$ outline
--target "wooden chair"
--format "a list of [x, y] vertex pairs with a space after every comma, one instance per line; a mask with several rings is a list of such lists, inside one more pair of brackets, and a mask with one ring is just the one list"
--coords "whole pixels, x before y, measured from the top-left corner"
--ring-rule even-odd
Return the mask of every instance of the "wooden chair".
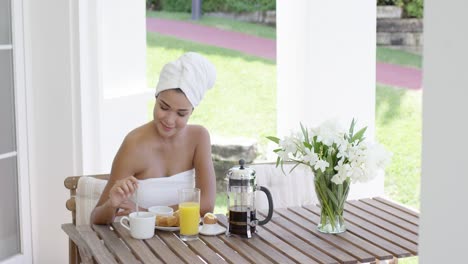
[[[102, 174], [100, 175], [72, 176], [68, 177], [64, 180], [64, 184], [66, 188], [70, 191], [70, 198], [66, 202], [66, 208], [71, 211], [72, 219], [73, 226], [67, 225], [62, 226], [63, 230], [69, 235], [69, 263], [75, 264], [80, 263], [95, 263], [91, 256], [89, 248], [86, 247], [84, 242], [79, 238], [76, 227], [77, 223], [77, 192], [79, 195], [80, 191], [79, 192], [78, 188], [80, 184], [79, 180], [89, 179], [94, 178], [92, 179], [109, 180], [109, 174]], [[88, 211], [86, 214], [88, 215]], [[84, 178], [89, 177], [91, 178]]]

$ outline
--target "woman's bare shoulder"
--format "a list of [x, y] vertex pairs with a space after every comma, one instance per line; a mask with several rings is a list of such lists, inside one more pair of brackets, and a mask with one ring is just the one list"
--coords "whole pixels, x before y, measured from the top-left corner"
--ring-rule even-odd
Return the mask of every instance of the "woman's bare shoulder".
[[148, 144], [151, 140], [151, 128], [150, 123], [148, 123], [136, 128], [131, 131], [126, 135], [122, 144], [122, 147], [128, 151], [136, 151], [140, 150], [143, 146], [148, 146]]
[[209, 141], [210, 135], [207, 129], [204, 127], [200, 125], [188, 125], [188, 132], [189, 136], [198, 139], [208, 139]]

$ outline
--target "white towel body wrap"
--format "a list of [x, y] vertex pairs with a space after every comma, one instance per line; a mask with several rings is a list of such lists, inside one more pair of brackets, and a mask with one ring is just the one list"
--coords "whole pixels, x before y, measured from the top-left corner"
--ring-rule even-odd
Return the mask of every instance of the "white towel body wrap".
[[[139, 180], [138, 197], [139, 206], [145, 208], [152, 206], [159, 205], [164, 205], [169, 206], [178, 204], [178, 190], [184, 188], [195, 188], [195, 176], [194, 169], [193, 169], [168, 177], [152, 178], [141, 180]], [[132, 201], [135, 199], [135, 195], [133, 195]]]
[[[145, 208], [155, 205], [173, 205], [178, 204], [178, 189], [183, 188], [195, 188], [195, 171], [192, 169], [169, 177], [155, 178], [151, 178], [143, 180], [139, 180], [139, 187], [138, 191], [139, 201], [139, 206]], [[76, 224], [79, 225], [89, 224], [90, 214], [96, 205], [103, 190], [107, 183], [107, 180], [103, 180], [90, 177], [82, 177], [78, 182], [76, 198]], [[134, 201], [135, 195], [130, 198]], [[119, 217], [114, 220], [118, 221]]]

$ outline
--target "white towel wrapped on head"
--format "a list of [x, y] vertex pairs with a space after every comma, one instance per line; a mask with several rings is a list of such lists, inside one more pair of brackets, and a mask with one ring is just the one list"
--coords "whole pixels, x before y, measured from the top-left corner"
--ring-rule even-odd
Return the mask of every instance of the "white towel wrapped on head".
[[197, 53], [193, 52], [189, 52], [184, 54], [176, 60], [166, 64], [163, 68], [160, 74], [159, 81], [156, 88], [156, 96], [161, 92], [170, 89], [180, 88], [184, 93], [194, 108], [199, 104], [207, 90], [213, 88], [216, 78], [216, 70], [213, 64], [204, 57]]

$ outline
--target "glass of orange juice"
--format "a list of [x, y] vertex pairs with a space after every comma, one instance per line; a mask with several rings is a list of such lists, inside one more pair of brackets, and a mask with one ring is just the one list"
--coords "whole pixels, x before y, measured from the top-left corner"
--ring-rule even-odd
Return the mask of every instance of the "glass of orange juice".
[[180, 189], [178, 193], [179, 197], [179, 209], [180, 231], [180, 238], [185, 241], [188, 241], [198, 239], [200, 216], [200, 188], [183, 188], [185, 189]]

